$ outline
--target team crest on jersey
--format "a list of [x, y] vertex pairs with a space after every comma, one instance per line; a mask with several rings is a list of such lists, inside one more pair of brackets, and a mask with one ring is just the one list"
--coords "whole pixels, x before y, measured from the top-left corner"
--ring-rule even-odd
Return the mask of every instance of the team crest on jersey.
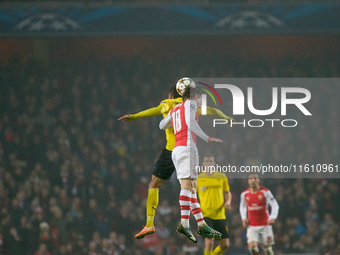
[[249, 200], [249, 197], [246, 197], [247, 200]]
[[201, 188], [202, 193], [203, 192], [204, 192], [206, 188], [203, 186]]
[[197, 107], [193, 104], [191, 104], [190, 107], [191, 110], [195, 110], [196, 108]]
[[262, 200], [263, 196], [264, 195], [258, 195], [259, 200]]

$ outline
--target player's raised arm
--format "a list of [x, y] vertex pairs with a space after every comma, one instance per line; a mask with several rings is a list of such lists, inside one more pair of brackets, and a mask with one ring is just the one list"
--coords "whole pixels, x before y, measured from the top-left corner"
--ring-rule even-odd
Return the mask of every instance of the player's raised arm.
[[279, 206], [277, 202], [272, 193], [268, 190], [265, 194], [266, 200], [269, 205], [270, 203], [271, 209], [271, 213], [269, 217], [269, 220], [268, 224], [273, 224], [277, 217], [278, 216]]
[[[226, 120], [234, 122], [235, 120], [233, 118], [226, 115], [220, 110], [212, 107], [207, 106], [207, 115], [209, 115], [214, 116], [220, 119], [226, 119]], [[201, 115], [201, 108], [198, 109], [198, 114]]]
[[168, 128], [172, 127], [172, 124], [170, 112], [169, 112], [167, 116], [163, 119], [162, 120], [159, 125], [159, 128], [162, 130], [168, 129]]
[[219, 139], [215, 138], [212, 138], [205, 134], [203, 130], [200, 127], [195, 119], [196, 114], [197, 110], [197, 105], [196, 101], [192, 100], [190, 100], [190, 107], [188, 107], [186, 108], [185, 117], [186, 124], [190, 127], [191, 131], [193, 132], [198, 136], [205, 141], [210, 142], [217, 142], [222, 143], [223, 141]]
[[247, 211], [247, 207], [245, 199], [245, 195], [246, 194], [242, 193], [240, 199], [240, 205], [239, 209], [242, 221], [242, 223], [243, 227], [247, 228], [248, 226]]

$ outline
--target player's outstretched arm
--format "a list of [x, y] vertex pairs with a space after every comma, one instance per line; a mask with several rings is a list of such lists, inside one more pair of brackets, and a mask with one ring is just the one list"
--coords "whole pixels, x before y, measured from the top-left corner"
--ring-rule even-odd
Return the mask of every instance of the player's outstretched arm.
[[191, 131], [195, 133], [198, 136], [205, 141], [210, 142], [224, 143], [223, 142], [221, 139], [213, 138], [212, 138], [205, 134], [203, 130], [200, 127], [195, 119], [196, 114], [197, 110], [197, 103], [194, 101], [190, 101], [190, 107], [186, 108], [185, 111], [185, 118], [186, 124], [190, 127]]
[[168, 129], [168, 128], [172, 127], [172, 124], [170, 112], [169, 112], [167, 116], [160, 122], [159, 127], [162, 130]]
[[154, 116], [159, 115], [167, 111], [167, 109], [168, 105], [164, 103], [161, 103], [159, 106], [155, 107], [139, 112], [135, 114], [127, 114], [119, 118], [118, 120], [126, 121], [130, 121], [142, 118], [150, 117]]
[[[207, 115], [211, 115], [216, 117], [220, 119], [225, 119], [229, 121], [235, 122], [235, 120], [233, 118], [226, 115], [220, 110], [212, 107], [207, 106]], [[201, 108], [198, 109], [198, 114], [201, 115]]]

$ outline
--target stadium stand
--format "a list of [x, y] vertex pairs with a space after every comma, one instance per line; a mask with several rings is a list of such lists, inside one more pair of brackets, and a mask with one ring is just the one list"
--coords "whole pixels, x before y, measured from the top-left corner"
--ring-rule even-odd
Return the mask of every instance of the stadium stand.
[[[167, 90], [180, 77], [188, 73], [202, 77], [224, 76], [227, 72], [229, 77], [339, 77], [339, 60], [329, 59], [311, 65], [311, 59], [304, 58], [297, 61], [289, 58], [283, 59], [273, 66], [261, 61], [250, 62], [244, 59], [231, 59], [226, 62], [215, 57], [211, 59], [198, 59], [175, 57], [166, 61], [152, 62], [138, 56], [129, 60], [116, 58], [109, 61], [100, 61], [93, 58], [81, 63], [51, 63], [46, 66], [32, 60], [14, 57], [6, 64], [0, 65], [0, 194], [0, 254], [13, 255], [88, 255], [165, 254], [170, 255], [203, 254], [175, 231], [179, 218], [178, 194], [179, 186], [176, 180], [167, 182], [161, 189], [160, 196], [161, 201], [156, 216], [156, 234], [137, 241], [133, 237], [145, 222], [145, 202], [148, 184], [154, 163], [165, 143], [164, 132], [158, 130], [159, 117], [144, 119], [129, 123], [118, 122], [117, 118], [128, 112], [133, 113], [156, 105], [167, 96]], [[338, 179], [274, 179], [264, 181], [266, 187], [270, 188], [280, 204], [279, 217], [274, 226], [276, 242], [273, 251], [284, 253], [305, 253], [340, 254], [340, 215], [339, 192], [340, 183]], [[284, 134], [268, 134], [266, 139], [275, 141], [272, 147], [265, 147], [260, 160], [255, 153], [261, 146], [264, 137], [253, 137], [252, 146], [242, 152], [230, 150], [226, 156], [215, 152], [218, 163], [231, 156], [236, 163], [257, 160], [264, 162], [276, 162], [280, 159], [289, 159], [294, 155], [302, 160], [318, 159], [322, 158], [330, 162], [338, 155], [339, 139], [333, 129], [339, 126], [338, 102], [324, 102], [331, 105], [331, 112], [323, 112], [315, 108], [315, 114], [323, 115], [324, 124], [315, 123], [307, 129], [302, 125], [297, 128], [296, 137], [288, 137]], [[229, 176], [233, 199], [233, 209], [228, 215], [231, 245], [229, 254], [247, 254], [245, 231], [242, 227], [238, 209], [240, 192], [247, 187], [246, 180], [234, 179]], [[305, 139], [329, 140], [333, 147], [309, 148], [304, 144]], [[331, 91], [320, 88], [319, 100], [323, 100]], [[246, 137], [238, 137], [239, 148], [246, 148]], [[329, 132], [325, 133], [319, 125], [329, 125]], [[202, 248], [202, 240], [197, 246]]]

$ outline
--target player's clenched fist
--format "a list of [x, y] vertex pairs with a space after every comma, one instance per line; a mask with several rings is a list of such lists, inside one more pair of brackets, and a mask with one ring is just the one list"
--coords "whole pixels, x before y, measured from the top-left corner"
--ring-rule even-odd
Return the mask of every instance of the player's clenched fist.
[[249, 220], [248, 219], [244, 219], [243, 221], [242, 219], [242, 225], [244, 228], [248, 228], [249, 224]]

